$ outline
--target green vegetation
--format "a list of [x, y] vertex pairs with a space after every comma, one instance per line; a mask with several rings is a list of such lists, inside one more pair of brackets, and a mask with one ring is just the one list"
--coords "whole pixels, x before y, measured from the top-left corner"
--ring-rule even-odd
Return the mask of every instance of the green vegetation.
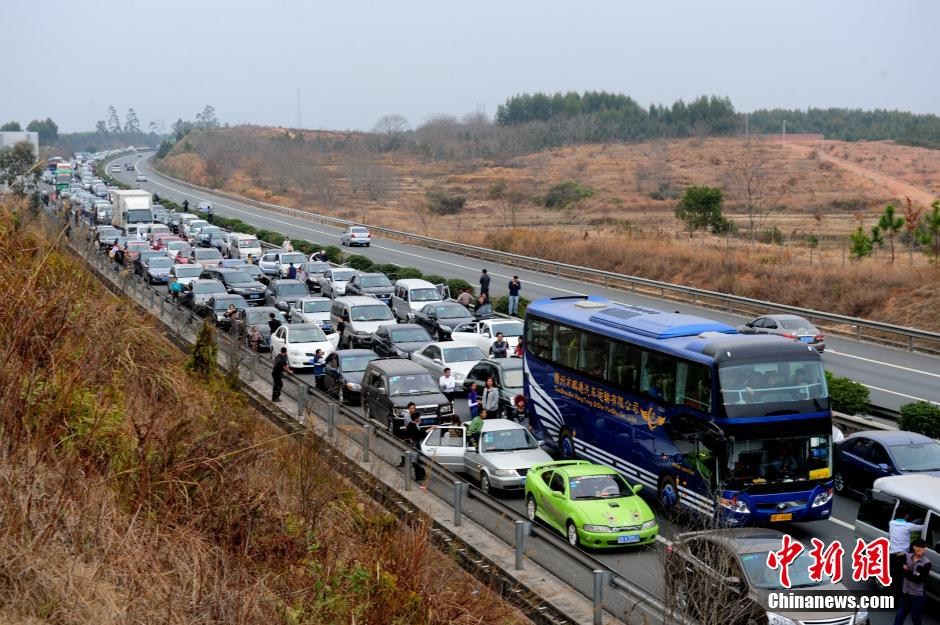
[[863, 414], [867, 411], [869, 400], [869, 389], [863, 385], [848, 378], [834, 375], [827, 371], [825, 373], [832, 410], [850, 415]]
[[25, 189], [25, 183], [35, 162], [35, 156], [32, 143], [24, 141], [18, 143], [11, 147], [0, 148], [0, 182], [6, 183], [17, 196], [23, 196]]
[[690, 235], [699, 230], [708, 230], [718, 233], [729, 232], [732, 227], [722, 214], [723, 193], [720, 188], [704, 186], [689, 186], [674, 210], [676, 217], [685, 223]]
[[900, 410], [899, 427], [903, 430], [917, 432], [936, 439], [940, 439], [940, 406], [923, 401], [902, 405]]
[[893, 205], [889, 204], [885, 208], [884, 213], [880, 216], [877, 227], [887, 236], [891, 253], [891, 262], [893, 263], [895, 259], [895, 249], [894, 242], [898, 233], [904, 225], [904, 218], [896, 214], [896, 209]]
[[464, 209], [466, 202], [465, 196], [450, 193], [442, 190], [429, 190], [426, 194], [428, 205], [428, 209], [432, 213], [438, 215], [452, 215], [460, 213]]
[[[504, 295], [497, 298], [493, 301], [493, 310], [499, 313], [508, 314], [508, 304], [509, 300], [508, 295]], [[519, 308], [517, 316], [520, 318], [524, 318], [526, 313], [527, 306], [531, 303], [531, 300], [520, 296], [519, 301]]]
[[594, 195], [594, 190], [589, 187], [581, 185], [573, 181], [567, 181], [562, 183], [557, 184], [550, 188], [543, 201], [543, 205], [547, 208], [552, 209], [567, 209], [575, 206], [582, 201]]
[[[857, 230], [850, 235], [850, 256], [852, 260], [860, 260], [872, 254], [874, 248], [874, 244], [871, 237], [865, 232], [862, 226], [858, 226]], [[880, 232], [875, 233], [880, 239]]]

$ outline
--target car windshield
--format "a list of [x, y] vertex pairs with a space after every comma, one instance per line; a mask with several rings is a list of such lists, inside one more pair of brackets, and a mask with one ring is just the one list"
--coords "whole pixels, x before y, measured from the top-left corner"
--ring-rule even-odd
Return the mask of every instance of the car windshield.
[[800, 318], [785, 318], [777, 320], [780, 327], [784, 329], [790, 330], [809, 329], [813, 327], [811, 323], [804, 319]]
[[170, 241], [167, 245], [167, 249], [174, 250], [179, 250], [190, 246], [187, 241]]
[[[762, 484], [802, 481], [831, 476], [830, 440], [831, 433], [816, 435], [807, 435], [785, 438], [743, 440], [737, 439], [729, 445], [730, 458], [727, 466], [731, 467], [728, 484], [736, 488]], [[703, 460], [707, 465], [711, 462], [707, 459]]]
[[298, 265], [302, 265], [306, 261], [306, 257], [300, 253], [290, 253], [286, 254], [281, 254], [281, 263], [287, 265], [291, 264]]
[[292, 343], [326, 342], [327, 338], [321, 329], [315, 326], [301, 328], [290, 328], [287, 340]]
[[349, 231], [359, 234], [367, 234], [369, 230], [363, 227], [352, 227]]
[[263, 274], [260, 268], [256, 265], [248, 265], [241, 267], [242, 271], [246, 273], [256, 279]]
[[934, 442], [890, 446], [891, 452], [899, 470], [912, 472], [921, 471], [940, 471], [940, 443]]
[[257, 239], [239, 239], [238, 242], [238, 248], [256, 248], [261, 246]]
[[249, 308], [246, 313], [246, 321], [250, 324], [265, 324], [266, 328], [270, 313], [274, 313], [276, 319], [283, 324], [287, 323], [286, 319], [281, 311], [268, 308], [261, 309], [259, 308]]
[[199, 229], [205, 227], [209, 225], [207, 221], [201, 220], [193, 220], [189, 222], [189, 229]]
[[247, 303], [241, 299], [218, 299], [213, 302], [213, 308], [216, 310], [227, 310], [230, 305], [234, 305], [238, 309], [247, 309]]
[[[795, 402], [802, 400], [820, 400], [829, 397], [821, 361], [789, 361], [787, 362], [730, 363], [722, 365], [719, 371], [719, 377], [723, 401], [726, 406], [737, 404], [749, 405], [766, 403]], [[749, 412], [746, 416], [758, 416]]]
[[439, 392], [439, 388], [437, 383], [430, 374], [425, 373], [408, 375], [392, 376], [389, 378], [390, 386], [390, 395], [394, 396], [426, 394]]
[[286, 295], [287, 296], [306, 295], [310, 294], [307, 288], [303, 283], [288, 283], [286, 284], [279, 284], [277, 287], [277, 294], [280, 296]]
[[609, 499], [609, 498], [628, 497], [634, 495], [633, 490], [619, 474], [605, 474], [599, 475], [572, 477], [569, 481], [571, 499], [576, 500]]
[[331, 307], [331, 300], [312, 300], [303, 302], [303, 313], [322, 313], [329, 312]]
[[319, 273], [323, 273], [331, 268], [330, 264], [323, 262], [309, 262], [304, 265], [304, 271], [310, 274]]
[[517, 337], [522, 336], [524, 330], [522, 322], [511, 321], [506, 322], [492, 323], [491, 326], [493, 335], [501, 332], [506, 337]]
[[149, 260], [148, 263], [149, 267], [154, 268], [168, 268], [173, 265], [173, 261], [169, 258], [157, 257]]
[[512, 388], [521, 388], [523, 385], [523, 377], [521, 369], [515, 369], [513, 370], [504, 370], [502, 376], [502, 386]]
[[432, 339], [423, 328], [404, 328], [402, 329], [395, 329], [389, 332], [391, 340], [396, 343], [428, 341], [429, 343]]
[[202, 267], [189, 265], [176, 265], [174, 271], [176, 276], [180, 278], [185, 278], [198, 277], [202, 271]]
[[391, 285], [387, 277], [383, 275], [376, 275], [374, 276], [363, 276], [361, 280], [361, 285], [364, 287], [389, 287]]
[[[746, 575], [751, 584], [757, 588], [773, 590], [783, 590], [778, 571], [767, 566], [768, 551], [741, 553], [740, 558]], [[814, 581], [809, 578], [814, 562], [809, 552], [803, 551], [789, 566], [791, 588], [805, 588], [830, 583], [830, 578], [823, 572], [820, 581]]]
[[469, 318], [471, 316], [465, 307], [458, 304], [451, 305], [442, 305], [430, 307], [439, 319]]
[[369, 321], [385, 321], [393, 319], [391, 311], [385, 304], [376, 304], [374, 305], [361, 305], [353, 307], [351, 311], [351, 320], [358, 321], [364, 322]]
[[221, 259], [221, 254], [218, 250], [214, 249], [195, 249], [195, 257], [199, 260]]
[[426, 301], [438, 301], [441, 299], [440, 294], [436, 288], [418, 288], [410, 290], [411, 301], [417, 302]]
[[347, 281], [357, 272], [354, 270], [334, 270], [331, 275], [332, 275], [332, 280], [337, 281]]
[[250, 283], [254, 282], [251, 276], [244, 272], [240, 271], [234, 271], [232, 272], [228, 272], [225, 274], [226, 282], [233, 284], [237, 284]]
[[108, 227], [110, 228], [103, 228], [99, 230], [99, 236], [110, 237], [118, 236], [119, 232], [117, 229]]
[[197, 294], [226, 293], [226, 292], [223, 286], [220, 283], [214, 282], [196, 283], [193, 286], [193, 292]]
[[537, 440], [525, 429], [521, 427], [504, 430], [487, 431], [482, 434], [481, 441], [481, 450], [484, 452], [508, 452], [534, 449], [538, 447]]
[[460, 347], [445, 348], [442, 350], [444, 355], [444, 361], [449, 363], [456, 362], [478, 361], [485, 358], [485, 354], [476, 346], [466, 346]]
[[128, 250], [135, 251], [146, 250], [150, 248], [149, 243], [141, 241], [128, 241], [127, 246]]
[[340, 367], [343, 372], [361, 372], [365, 370], [369, 362], [378, 357], [376, 354], [365, 354], [361, 355], [351, 355], [342, 357]]

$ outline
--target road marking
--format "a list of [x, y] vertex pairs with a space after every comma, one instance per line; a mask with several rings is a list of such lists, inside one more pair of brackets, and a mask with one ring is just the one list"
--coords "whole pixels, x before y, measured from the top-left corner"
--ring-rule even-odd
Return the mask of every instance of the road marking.
[[874, 386], [862, 383], [862, 385], [870, 389], [895, 395], [902, 397], [908, 398], [916, 401], [920, 401], [925, 402], [936, 405], [940, 405], [940, 402], [938, 402], [927, 399], [914, 396], [889, 390], [884, 388]]
[[855, 526], [839, 519], [835, 517], [830, 516], [828, 520], [847, 529], [851, 531], [855, 531]]
[[828, 349], [826, 353], [859, 360], [874, 364], [886, 366], [917, 374], [940, 378], [940, 374], [920, 370], [912, 368], [876, 360], [864, 357], [849, 354]]

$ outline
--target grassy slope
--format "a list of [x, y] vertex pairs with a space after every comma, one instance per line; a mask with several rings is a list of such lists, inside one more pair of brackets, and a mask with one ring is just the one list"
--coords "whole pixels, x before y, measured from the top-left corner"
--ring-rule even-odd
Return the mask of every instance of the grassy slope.
[[524, 620], [428, 546], [424, 527], [404, 529], [331, 472], [311, 439], [300, 446], [269, 427], [215, 373], [206, 379], [184, 369], [184, 357], [126, 302], [111, 296], [53, 243], [54, 235], [30, 218], [25, 206], [0, 206], [0, 335], [3, 356], [0, 380], [0, 623], [312, 623], [481, 623], [518, 623]]

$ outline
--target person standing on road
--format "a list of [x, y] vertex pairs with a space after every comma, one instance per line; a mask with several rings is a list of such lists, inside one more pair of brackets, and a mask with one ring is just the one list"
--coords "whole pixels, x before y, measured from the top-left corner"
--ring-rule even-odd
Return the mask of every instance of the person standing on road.
[[508, 358], [509, 345], [507, 341], [505, 340], [502, 332], [497, 332], [496, 339], [491, 346], [490, 353], [493, 358]]
[[324, 377], [326, 364], [326, 360], [322, 349], [317, 349], [315, 353], [315, 357], [313, 362], [313, 366], [315, 378], [315, 385], [317, 389], [321, 391], [325, 389], [324, 382]]
[[897, 597], [901, 596], [904, 576], [903, 568], [910, 550], [912, 532], [924, 532], [924, 524], [913, 524], [913, 515], [910, 510], [899, 506], [895, 519], [889, 521], [889, 537], [890, 571], [892, 579], [892, 593]]
[[290, 252], [294, 251], [293, 245], [290, 239], [289, 238], [285, 238], [282, 243], [282, 248], [286, 251]]
[[250, 330], [248, 337], [248, 344], [251, 349], [256, 352], [260, 351], [260, 347], [263, 337], [256, 325], [253, 325]]
[[561, 459], [576, 459], [574, 440], [576, 434], [574, 430], [570, 429], [566, 426], [563, 426], [559, 433], [558, 448]]
[[207, 220], [210, 224], [214, 222], [214, 210], [210, 204], [207, 208]]
[[297, 279], [297, 269], [292, 262], [289, 266], [287, 273], [287, 278], [293, 280]]
[[272, 402], [280, 402], [280, 397], [283, 386], [283, 377], [285, 373], [293, 372], [289, 366], [286, 347], [282, 347], [279, 354], [275, 358], [272, 371], [273, 384], [272, 397]]
[[518, 316], [519, 297], [519, 293], [521, 289], [521, 283], [518, 276], [513, 276], [513, 278], [509, 281], [508, 286], [509, 295], [508, 300], [508, 314], [511, 316]]
[[171, 297], [174, 304], [179, 305], [179, 299], [182, 289], [182, 285], [176, 276], [170, 276], [168, 288]]
[[489, 288], [491, 279], [486, 268], [482, 269], [480, 279], [479, 277], [480, 291], [481, 295], [486, 295], [488, 299], [489, 292]]
[[[420, 455], [421, 447], [421, 443], [424, 438], [424, 432], [422, 432], [419, 425], [421, 419], [414, 402], [409, 402], [406, 409], [404, 438]], [[414, 477], [415, 481], [420, 482], [424, 480], [425, 476], [425, 470], [418, 459], [413, 464]], [[404, 466], [404, 459], [403, 457], [399, 466]], [[420, 488], [425, 488], [423, 484]]]
[[439, 386], [442, 392], [451, 404], [453, 404], [456, 392], [455, 379], [451, 374], [451, 369], [448, 367], [444, 369], [443, 374], [439, 379]]
[[188, 200], [184, 200], [182, 203], [182, 208], [184, 213], [188, 213], [189, 209], [189, 204]]
[[276, 318], [275, 313], [271, 312], [273, 313], [269, 313], [269, 318], [268, 323], [272, 336], [276, 331], [282, 324], [280, 320]]
[[487, 413], [495, 416], [498, 412], [499, 406], [499, 390], [496, 386], [493, 378], [489, 377], [486, 381], [482, 396], [481, 405], [482, 410], [485, 410]]
[[906, 554], [902, 569], [903, 573], [903, 581], [902, 592], [894, 625], [903, 625], [908, 614], [910, 614], [913, 625], [922, 625], [922, 614], [926, 598], [924, 588], [932, 567], [931, 562], [926, 559], [926, 542], [921, 539], [915, 539], [911, 545], [912, 553]]
[[478, 387], [476, 383], [472, 383], [467, 398], [469, 412], [472, 419], [478, 416], [480, 408], [480, 402], [478, 394]]

